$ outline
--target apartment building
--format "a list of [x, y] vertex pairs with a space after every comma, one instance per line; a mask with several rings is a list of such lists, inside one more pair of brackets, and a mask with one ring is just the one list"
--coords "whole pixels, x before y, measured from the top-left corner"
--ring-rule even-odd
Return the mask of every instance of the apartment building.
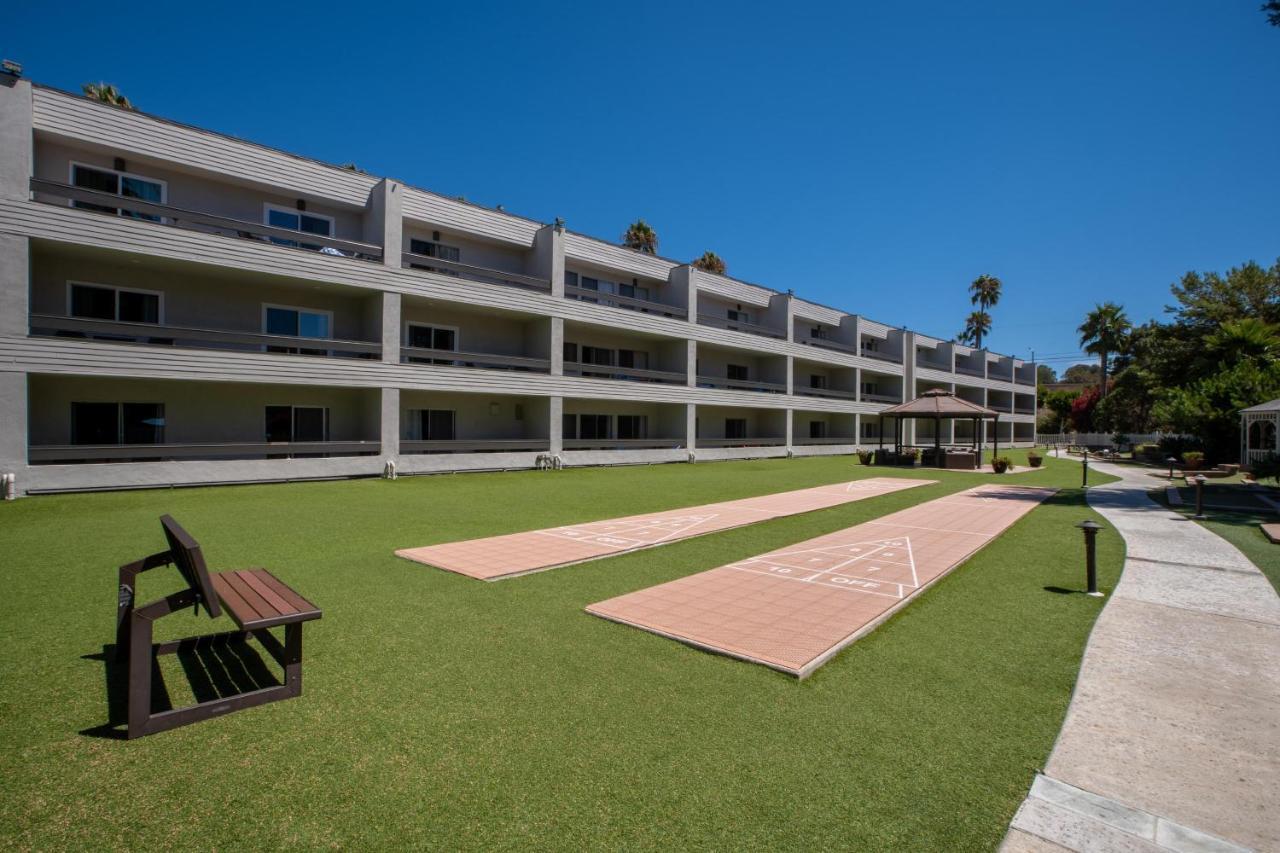
[[[9, 76], [0, 84], [0, 471], [14, 474], [18, 493], [185, 484], [377, 476], [392, 462], [399, 474], [534, 467], [553, 459], [565, 465], [629, 464], [844, 453], [877, 443], [878, 410], [938, 386], [1004, 413], [984, 438], [1009, 445], [1034, 442], [1035, 364], [913, 332], [577, 233], [442, 196], [389, 179], [332, 166], [219, 134], [102, 104]], [[942, 441], [970, 442], [970, 423], [945, 424]], [[915, 441], [932, 444], [931, 424], [917, 423]]]

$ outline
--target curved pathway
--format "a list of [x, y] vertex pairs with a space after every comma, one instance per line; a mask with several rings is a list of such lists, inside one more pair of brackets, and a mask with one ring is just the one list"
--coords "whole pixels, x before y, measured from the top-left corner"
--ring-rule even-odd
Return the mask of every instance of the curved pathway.
[[1050, 759], [1013, 819], [1003, 851], [1197, 851], [1280, 850], [1280, 598], [1265, 577], [1236, 548], [1203, 527], [1151, 501], [1145, 492], [1163, 483], [1142, 470], [1097, 463], [1096, 469], [1123, 479], [1088, 491], [1089, 502], [1126, 539], [1127, 555], [1123, 576], [1092, 631], [1071, 705]]

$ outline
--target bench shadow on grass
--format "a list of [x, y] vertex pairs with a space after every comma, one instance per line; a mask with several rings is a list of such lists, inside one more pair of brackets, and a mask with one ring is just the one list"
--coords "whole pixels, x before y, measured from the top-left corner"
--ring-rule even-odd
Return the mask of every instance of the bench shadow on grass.
[[[191, 696], [197, 703], [227, 698], [244, 692], [282, 685], [282, 678], [270, 669], [256, 648], [244, 640], [211, 642], [205, 637], [183, 642], [173, 657], [178, 660], [189, 684]], [[115, 644], [106, 644], [100, 653], [85, 655], [80, 659], [103, 663], [108, 722], [79, 731], [81, 735], [111, 739], [125, 739], [128, 716], [128, 672], [127, 661], [117, 659]], [[151, 655], [151, 714], [167, 711], [175, 707], [157, 655]]]

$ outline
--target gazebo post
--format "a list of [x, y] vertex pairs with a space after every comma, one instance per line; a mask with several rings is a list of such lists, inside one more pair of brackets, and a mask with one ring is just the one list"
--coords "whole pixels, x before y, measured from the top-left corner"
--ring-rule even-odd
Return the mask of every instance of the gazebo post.
[[942, 463], [940, 437], [940, 417], [935, 415], [935, 467], [942, 468]]
[[883, 415], [878, 415], [878, 425], [877, 438], [878, 442], [877, 449], [877, 456], [876, 460], [877, 464], [883, 464]]
[[999, 456], [999, 415], [997, 414], [993, 421], [993, 460]]

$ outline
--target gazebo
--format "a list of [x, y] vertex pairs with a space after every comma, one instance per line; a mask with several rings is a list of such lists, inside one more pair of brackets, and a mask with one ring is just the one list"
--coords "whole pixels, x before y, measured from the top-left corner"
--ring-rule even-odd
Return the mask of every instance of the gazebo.
[[1247, 465], [1260, 461], [1270, 455], [1280, 454], [1280, 398], [1241, 410], [1241, 448], [1240, 463]]
[[940, 424], [942, 420], [973, 420], [973, 446], [976, 456], [974, 468], [982, 467], [982, 432], [979, 426], [987, 420], [995, 422], [994, 439], [994, 454], [998, 456], [998, 430], [1000, 413], [956, 396], [951, 392], [940, 389], [933, 389], [923, 393], [915, 400], [882, 410], [879, 414], [879, 449], [883, 450], [884, 436], [884, 419], [892, 416], [895, 420], [895, 453], [902, 453], [902, 426], [905, 419], [932, 419], [934, 423], [934, 464], [938, 467], [946, 467], [942, 453]]

